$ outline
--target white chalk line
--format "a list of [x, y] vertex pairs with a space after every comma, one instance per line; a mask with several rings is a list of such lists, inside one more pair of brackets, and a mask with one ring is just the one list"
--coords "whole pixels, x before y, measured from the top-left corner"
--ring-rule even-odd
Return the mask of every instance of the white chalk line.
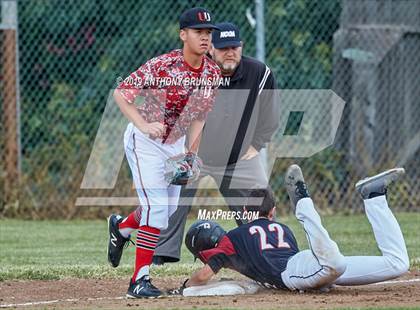
[[[45, 301], [30, 302], [0, 305], [0, 308], [19, 307], [32, 306], [41, 305], [52, 304], [62, 302], [77, 302], [85, 299], [81, 298], [78, 298], [74, 299], [61, 299]], [[372, 284], [373, 285], [385, 285], [390, 284], [407, 283], [420, 282], [420, 279], [411, 279], [407, 280], [397, 280], [381, 282]], [[125, 297], [99, 297], [97, 298], [87, 298], [86, 301], [112, 300], [121, 300], [127, 298]]]
[[0, 308], [19, 307], [32, 306], [41, 305], [52, 304], [62, 302], [77, 302], [83, 300], [89, 301], [110, 300], [121, 300], [127, 298], [125, 297], [100, 297], [96, 298], [89, 298], [85, 299], [81, 298], [69, 299], [61, 299], [45, 301], [30, 302], [22, 303], [10, 304], [0, 305]]

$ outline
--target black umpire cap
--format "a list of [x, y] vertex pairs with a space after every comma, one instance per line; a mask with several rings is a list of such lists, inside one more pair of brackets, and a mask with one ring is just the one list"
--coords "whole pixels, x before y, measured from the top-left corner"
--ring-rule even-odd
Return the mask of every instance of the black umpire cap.
[[199, 29], [218, 29], [218, 27], [212, 23], [213, 18], [211, 14], [208, 10], [203, 8], [197, 7], [198, 8], [193, 8], [183, 12], [179, 19], [180, 29], [188, 28]]
[[215, 24], [219, 29], [212, 33], [212, 42], [215, 48], [237, 47], [241, 46], [241, 41], [240, 37], [239, 28], [235, 24], [227, 22]]

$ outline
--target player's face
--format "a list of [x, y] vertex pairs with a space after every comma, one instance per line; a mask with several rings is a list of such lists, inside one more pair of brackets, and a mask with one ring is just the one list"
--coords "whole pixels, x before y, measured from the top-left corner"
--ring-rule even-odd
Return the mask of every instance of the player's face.
[[180, 35], [181, 39], [191, 52], [198, 55], [202, 55], [206, 54], [210, 47], [211, 41], [211, 35], [212, 29], [182, 29]]
[[213, 48], [211, 52], [212, 57], [221, 69], [223, 75], [232, 75], [236, 69], [240, 62], [242, 54], [242, 46], [237, 47], [229, 47], [217, 49], [218, 48]]

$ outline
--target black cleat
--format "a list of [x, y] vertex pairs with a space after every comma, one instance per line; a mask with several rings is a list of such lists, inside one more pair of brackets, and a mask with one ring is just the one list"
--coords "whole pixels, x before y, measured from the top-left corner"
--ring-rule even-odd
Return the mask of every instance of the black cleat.
[[122, 220], [123, 218], [119, 215], [112, 214], [108, 219], [109, 240], [108, 247], [108, 261], [112, 267], [116, 267], [119, 265], [122, 254], [124, 248], [130, 240], [130, 238], [125, 238], [120, 234], [119, 230], [118, 225]]
[[161, 296], [162, 292], [152, 284], [149, 276], [146, 275], [134, 282], [133, 283], [130, 279], [130, 283], [126, 296], [128, 298], [156, 298]]
[[298, 165], [294, 164], [289, 167], [286, 173], [285, 180], [286, 188], [294, 209], [296, 208], [297, 203], [300, 199], [310, 197], [307, 187], [306, 183], [305, 183], [301, 169]]

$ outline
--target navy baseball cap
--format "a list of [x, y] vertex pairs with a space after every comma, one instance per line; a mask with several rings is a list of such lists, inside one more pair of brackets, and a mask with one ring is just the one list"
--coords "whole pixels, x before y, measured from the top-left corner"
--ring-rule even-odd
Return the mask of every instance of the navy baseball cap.
[[213, 19], [211, 13], [207, 10], [203, 8], [197, 7], [198, 8], [193, 8], [186, 11], [181, 15], [179, 21], [180, 29], [188, 28], [199, 29], [207, 29], [205, 28], [214, 29], [218, 29], [212, 22]]
[[239, 28], [235, 24], [227, 22], [219, 23], [215, 25], [220, 29], [212, 32], [212, 42], [215, 48], [237, 47], [241, 46], [241, 41], [240, 37]]

